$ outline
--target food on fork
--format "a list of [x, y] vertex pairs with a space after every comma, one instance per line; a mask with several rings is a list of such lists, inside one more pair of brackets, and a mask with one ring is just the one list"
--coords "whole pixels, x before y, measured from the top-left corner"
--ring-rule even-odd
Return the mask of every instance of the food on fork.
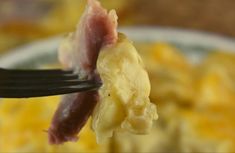
[[103, 8], [97, 0], [88, 0], [88, 5], [81, 19], [76, 32], [69, 34], [68, 38], [62, 43], [59, 49], [59, 58], [61, 62], [65, 67], [74, 69], [79, 75], [80, 79], [89, 79], [103, 83], [102, 87], [97, 91], [91, 91], [65, 95], [62, 100], [52, 120], [51, 126], [48, 131], [49, 135], [49, 142], [52, 144], [60, 144], [67, 141], [77, 141], [77, 135], [87, 121], [90, 116], [92, 116], [92, 127], [96, 134], [98, 143], [102, 141], [107, 137], [111, 137], [115, 131], [128, 131], [137, 134], [145, 134], [149, 132], [152, 126], [153, 121], [157, 119], [157, 114], [155, 105], [151, 103], [149, 99], [150, 89], [150, 84], [147, 72], [145, 71], [143, 63], [135, 48], [125, 35], [117, 33], [117, 16], [114, 10], [108, 12]]

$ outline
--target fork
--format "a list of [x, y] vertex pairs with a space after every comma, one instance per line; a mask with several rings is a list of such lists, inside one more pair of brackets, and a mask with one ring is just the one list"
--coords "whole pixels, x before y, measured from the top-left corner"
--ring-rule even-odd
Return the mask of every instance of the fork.
[[78, 92], [83, 92], [91, 90], [97, 90], [102, 84], [93, 80], [80, 80], [77, 74], [70, 70], [51, 69], [49, 70], [26, 70], [8, 69], [0, 68], [0, 98], [23, 98], [38, 97], [67, 94]]

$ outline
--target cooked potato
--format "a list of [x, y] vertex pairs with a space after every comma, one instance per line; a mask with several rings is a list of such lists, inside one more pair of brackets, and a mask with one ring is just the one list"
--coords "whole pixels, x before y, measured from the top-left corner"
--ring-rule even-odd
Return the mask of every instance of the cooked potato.
[[97, 69], [100, 75], [103, 85], [99, 91], [100, 98], [99, 99], [100, 101], [93, 114], [93, 128], [96, 134], [99, 141], [106, 137], [111, 137], [113, 134], [113, 132], [119, 129], [124, 129], [131, 132], [139, 134], [144, 134], [148, 133], [151, 129], [153, 121], [157, 119], [157, 115], [155, 105], [151, 103], [149, 98], [150, 90], [150, 84], [147, 72], [145, 71], [143, 62], [131, 42], [123, 35], [119, 35], [119, 40], [116, 45], [103, 48], [100, 52], [97, 62]]

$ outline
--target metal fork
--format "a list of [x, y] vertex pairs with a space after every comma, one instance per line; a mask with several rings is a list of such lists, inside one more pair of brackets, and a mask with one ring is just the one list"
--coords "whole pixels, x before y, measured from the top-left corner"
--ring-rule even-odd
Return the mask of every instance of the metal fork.
[[0, 68], [0, 98], [21, 98], [38, 97], [55, 95], [66, 94], [70, 93], [81, 92], [98, 89], [101, 85], [101, 83], [90, 80], [79, 80], [78, 75], [73, 72], [69, 70], [67, 71], [58, 69], [46, 70], [26, 70], [6, 69]]

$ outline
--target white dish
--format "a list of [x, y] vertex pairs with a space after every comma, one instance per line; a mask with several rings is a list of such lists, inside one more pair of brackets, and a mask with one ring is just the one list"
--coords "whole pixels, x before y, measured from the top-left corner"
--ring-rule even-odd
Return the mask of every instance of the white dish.
[[[180, 48], [185, 55], [193, 62], [198, 62], [210, 51], [214, 49], [219, 49], [234, 52], [235, 54], [235, 39], [221, 36], [213, 34], [196, 31], [179, 29], [170, 28], [154, 27], [126, 27], [124, 28], [120, 28], [119, 31], [125, 33], [129, 38], [135, 42], [157, 42], [161, 41], [171, 43]], [[62, 36], [55, 37], [39, 41], [26, 45], [19, 47], [19, 48], [8, 51], [7, 54], [0, 56], [0, 67], [10, 68], [15, 67], [32, 68], [44, 64], [55, 63], [57, 60], [57, 55], [56, 51], [59, 44], [62, 39]]]

